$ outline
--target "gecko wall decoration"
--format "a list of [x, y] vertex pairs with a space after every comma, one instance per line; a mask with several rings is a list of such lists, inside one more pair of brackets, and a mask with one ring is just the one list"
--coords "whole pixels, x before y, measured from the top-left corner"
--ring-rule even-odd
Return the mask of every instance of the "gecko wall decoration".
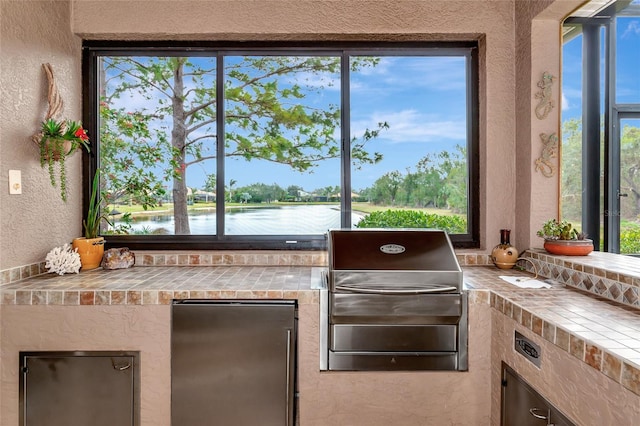
[[545, 71], [542, 76], [541, 80], [536, 84], [541, 90], [535, 94], [535, 98], [540, 100], [538, 104], [535, 108], [536, 117], [541, 120], [547, 117], [556, 104], [552, 98], [552, 85], [555, 78], [554, 76]]
[[556, 166], [552, 159], [557, 157], [558, 145], [558, 138], [555, 132], [549, 135], [542, 133], [539, 135], [543, 144], [543, 147], [541, 157], [535, 160], [535, 171], [539, 171], [546, 177], [551, 177], [555, 174]]

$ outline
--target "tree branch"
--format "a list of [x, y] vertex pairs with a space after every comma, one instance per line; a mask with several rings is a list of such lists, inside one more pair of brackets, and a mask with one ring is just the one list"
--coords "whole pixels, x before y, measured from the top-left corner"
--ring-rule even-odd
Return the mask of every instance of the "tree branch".
[[197, 159], [193, 161], [189, 162], [185, 162], [185, 167], [204, 161], [217, 158], [216, 155], [209, 155], [211, 156], [206, 156], [200, 157]]
[[[160, 86], [156, 84], [152, 81], [148, 79], [142, 77], [136, 74], [131, 71], [120, 66], [112, 62], [112, 67], [120, 71], [125, 74], [137, 79], [142, 82], [148, 84], [156, 89], [166, 96], [170, 98], [173, 96], [168, 93]], [[139, 62], [129, 58], [125, 60], [141, 67], [148, 71], [148, 67]], [[162, 76], [162, 79], [167, 85], [173, 91], [171, 84]]]
[[191, 116], [192, 115], [199, 111], [204, 109], [211, 105], [215, 104], [216, 100], [214, 99], [210, 101], [200, 105], [190, 110], [185, 112], [185, 117]]
[[214, 123], [218, 120], [215, 118], [207, 120], [206, 120], [190, 128], [186, 129], [186, 134], [189, 134], [193, 132], [198, 129], [210, 124]]
[[208, 134], [190, 140], [185, 143], [185, 148], [194, 144], [200, 140], [212, 138], [215, 139], [217, 139], [217, 135], [213, 134]]

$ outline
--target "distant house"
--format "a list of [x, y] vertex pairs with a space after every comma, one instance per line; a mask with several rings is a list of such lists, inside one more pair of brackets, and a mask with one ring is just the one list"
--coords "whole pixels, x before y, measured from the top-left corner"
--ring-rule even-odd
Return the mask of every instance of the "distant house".
[[197, 191], [193, 192], [193, 197], [195, 202], [215, 202], [216, 200], [216, 193], [214, 192], [205, 191], [201, 190], [195, 190]]

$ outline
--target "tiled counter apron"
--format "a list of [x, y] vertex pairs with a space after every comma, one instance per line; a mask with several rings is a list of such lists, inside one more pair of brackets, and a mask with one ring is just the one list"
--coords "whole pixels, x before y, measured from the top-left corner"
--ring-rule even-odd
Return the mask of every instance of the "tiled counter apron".
[[[311, 288], [319, 283], [321, 267], [304, 266], [153, 266], [111, 271], [96, 270], [74, 275], [57, 276], [52, 274], [41, 275], [25, 280], [1, 285], [0, 290], [1, 302], [5, 305], [133, 305], [170, 304], [172, 299], [196, 298], [201, 299], [297, 299], [302, 303], [318, 303], [318, 291]], [[486, 266], [466, 266], [464, 270], [465, 287], [469, 290], [471, 303], [490, 303], [493, 308], [640, 396], [640, 310], [622, 305], [555, 284], [549, 289], [523, 289], [502, 281], [498, 275], [514, 275], [530, 277], [527, 273], [511, 270], [506, 271]]]

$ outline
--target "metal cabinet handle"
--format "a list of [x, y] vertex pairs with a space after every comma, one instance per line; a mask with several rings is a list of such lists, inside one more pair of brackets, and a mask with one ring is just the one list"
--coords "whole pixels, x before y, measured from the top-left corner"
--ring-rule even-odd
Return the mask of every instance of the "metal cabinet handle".
[[453, 291], [457, 290], [457, 288], [452, 286], [443, 287], [439, 287], [420, 289], [397, 290], [379, 289], [366, 289], [354, 287], [346, 286], [335, 286], [336, 290], [367, 294], [382, 294], [397, 295], [418, 294], [437, 293]]
[[287, 329], [287, 334], [286, 339], [287, 337], [286, 348], [286, 398], [287, 404], [285, 404], [285, 408], [286, 412], [285, 416], [286, 422], [286, 426], [288, 426], [291, 424], [291, 420], [289, 414], [290, 385], [290, 380], [291, 358], [291, 339], [292, 331], [289, 329]]
[[531, 415], [538, 419], [545, 420], [545, 421], [549, 419], [549, 412], [547, 412], [547, 416], [541, 415], [536, 412], [541, 411], [541, 409], [537, 408], [531, 408], [529, 411]]
[[126, 370], [131, 367], [131, 363], [129, 362], [125, 363], [127, 364], [122, 364], [118, 365], [114, 359], [115, 358], [111, 358], [112, 365], [115, 370], [122, 371]]

